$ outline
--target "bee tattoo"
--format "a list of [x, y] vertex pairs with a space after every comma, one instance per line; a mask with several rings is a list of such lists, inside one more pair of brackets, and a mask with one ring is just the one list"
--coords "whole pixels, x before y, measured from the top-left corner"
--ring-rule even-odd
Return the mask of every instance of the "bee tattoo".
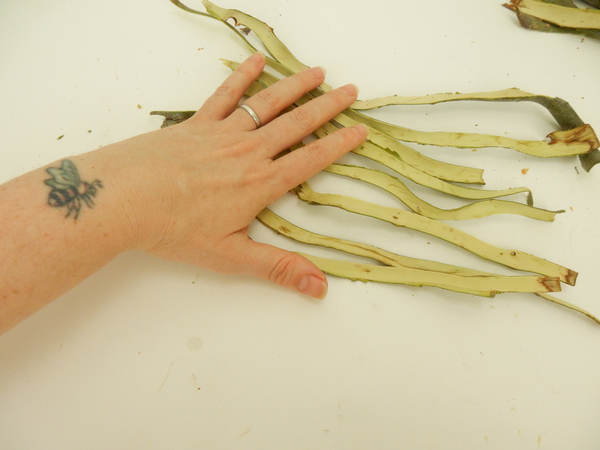
[[77, 170], [74, 164], [68, 160], [63, 160], [60, 168], [48, 168], [47, 171], [53, 178], [45, 180], [45, 184], [53, 188], [48, 197], [48, 204], [53, 207], [63, 207], [67, 208], [66, 219], [72, 214], [74, 214], [73, 219], [77, 220], [79, 214], [84, 203], [90, 208], [94, 207], [93, 197], [95, 197], [97, 192], [97, 188], [103, 188], [102, 184], [98, 179], [90, 183], [81, 181]]

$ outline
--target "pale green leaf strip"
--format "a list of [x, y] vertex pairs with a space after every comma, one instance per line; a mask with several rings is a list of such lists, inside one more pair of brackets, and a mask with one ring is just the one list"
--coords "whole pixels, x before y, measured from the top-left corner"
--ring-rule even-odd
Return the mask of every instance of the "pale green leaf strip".
[[[473, 184], [483, 184], [482, 174], [483, 170], [454, 165], [446, 163], [426, 157], [413, 149], [391, 138], [387, 138], [374, 130], [371, 131], [377, 133], [375, 140], [388, 149], [393, 152], [406, 163], [431, 176], [449, 181]], [[263, 72], [258, 78], [259, 82], [268, 87], [280, 79], [267, 72]], [[223, 63], [228, 67], [233, 70], [240, 64], [222, 58]], [[310, 97], [306, 95], [297, 100], [296, 104], [301, 105], [310, 101]], [[348, 118], [347, 121], [351, 121], [353, 125], [359, 123]]]
[[545, 21], [562, 27], [575, 28], [600, 29], [600, 11], [592, 9], [577, 9], [548, 3], [537, 0], [513, 0], [513, 5], [521, 12]]
[[[388, 149], [384, 149], [368, 141], [353, 149], [353, 153], [368, 158], [385, 166], [416, 183], [421, 185], [459, 198], [475, 200], [483, 200], [523, 193], [527, 194], [528, 205], [533, 203], [530, 190], [525, 187], [521, 187], [502, 190], [486, 190], [469, 188], [452, 184], [445, 181], [422, 172], [405, 163], [398, 154]], [[327, 123], [313, 132], [319, 137], [323, 137], [333, 132], [338, 129], [330, 123]]]
[[396, 105], [433, 105], [438, 103], [456, 101], [512, 102], [534, 102], [545, 108], [554, 118], [557, 122], [562, 130], [567, 130], [579, 127], [585, 124], [569, 103], [560, 98], [534, 94], [520, 90], [516, 88], [511, 88], [499, 91], [470, 93], [450, 93], [434, 94], [422, 96], [397, 96], [397, 95], [356, 102], [352, 105], [353, 109], [364, 110]]
[[[387, 167], [419, 184], [429, 187], [436, 190], [454, 195], [453, 192], [458, 191], [469, 198], [473, 191], [480, 191], [480, 190], [458, 187], [442, 179], [420, 170], [406, 163], [398, 153], [389, 149], [385, 149], [367, 140], [366, 142], [353, 150], [353, 152], [360, 155], [375, 161]], [[478, 184], [484, 184], [481, 174], [481, 170], [464, 167], [462, 171], [459, 170], [460, 166], [453, 166], [453, 177], [461, 179], [463, 183]], [[318, 128], [314, 133], [317, 137], [323, 137], [334, 132], [339, 128], [329, 122]], [[529, 192], [525, 188], [519, 192]]]
[[364, 282], [369, 281], [416, 286], [427, 286], [436, 287], [458, 292], [466, 292], [491, 297], [498, 293], [509, 292], [553, 292], [560, 291], [560, 284], [557, 278], [553, 277], [520, 276], [516, 277], [492, 276], [466, 277], [417, 269], [394, 267], [372, 265], [319, 257], [301, 253], [300, 254], [311, 261], [324, 272], [331, 275]]
[[567, 268], [521, 251], [499, 248], [478, 239], [462, 231], [444, 223], [407, 211], [386, 207], [350, 197], [341, 195], [316, 193], [304, 182], [294, 191], [300, 199], [310, 204], [324, 205], [337, 207], [347, 211], [375, 218], [388, 222], [396, 226], [412, 229], [438, 238], [458, 246], [484, 259], [498, 263], [514, 269], [531, 272], [553, 277], [559, 277], [561, 281], [571, 285], [575, 284], [577, 273]]
[[400, 96], [396, 95], [377, 98], [366, 100], [357, 100], [351, 107], [356, 110], [369, 110], [387, 106], [402, 105], [431, 105], [445, 102], [467, 100], [479, 101], [518, 100], [536, 96], [536, 95], [514, 88], [503, 90], [486, 92], [464, 93], [444, 93], [432, 94], [421, 96]]
[[375, 129], [366, 121], [349, 117], [353, 112], [349, 109], [338, 115], [332, 120], [345, 127], [350, 127], [359, 123], [363, 123], [369, 127], [368, 141], [373, 144], [398, 156], [402, 161], [418, 170], [441, 180], [474, 184], [484, 184], [482, 176], [483, 170], [456, 165], [447, 163], [427, 157], [418, 152], [410, 147]]
[[600, 325], [600, 320], [595, 316], [586, 310], [579, 307], [563, 300], [557, 298], [548, 294], [542, 293], [537, 293], [535, 294], [547, 300], [565, 307], [571, 309], [584, 315], [591, 319]]
[[[533, 94], [514, 88], [498, 91], [463, 94], [459, 93], [453, 94], [437, 94], [414, 97], [404, 97], [394, 96], [358, 102], [352, 105], [354, 109], [370, 109], [378, 107], [394, 105], [431, 105], [442, 102], [455, 101], [479, 101], [502, 102], [518, 102], [527, 101], [537, 103], [547, 110], [559, 124], [561, 130], [567, 130], [578, 129], [585, 124], [569, 103], [560, 98]], [[579, 156], [583, 166], [587, 172], [597, 161], [597, 151], [593, 151]], [[600, 144], [590, 128], [588, 139], [590, 147], [597, 148]]]
[[498, 276], [497, 274], [475, 270], [458, 266], [404, 256], [367, 244], [323, 235], [312, 232], [297, 226], [284, 219], [268, 209], [265, 209], [258, 214], [257, 219], [266, 226], [280, 234], [296, 241], [312, 245], [316, 245], [371, 259], [393, 267], [404, 267], [465, 276]]
[[466, 93], [448, 93], [434, 94], [422, 96], [397, 96], [397, 95], [356, 102], [352, 105], [353, 109], [362, 110], [372, 109], [386, 106], [401, 105], [433, 105], [438, 103], [456, 101], [514, 102], [521, 102], [525, 101], [537, 103], [546, 109], [554, 118], [560, 126], [562, 130], [566, 130], [576, 128], [584, 124], [583, 120], [579, 117], [570, 104], [564, 100], [560, 98], [534, 94], [520, 90], [516, 88], [511, 88], [505, 90], [488, 92]]
[[553, 221], [556, 214], [563, 211], [550, 211], [525, 205], [520, 203], [500, 200], [485, 200], [449, 210], [441, 209], [423, 200], [410, 191], [407, 186], [397, 178], [380, 171], [352, 165], [332, 164], [323, 171], [341, 175], [369, 183], [383, 189], [397, 198], [414, 212], [432, 219], [443, 220], [462, 220], [480, 218], [500, 214], [514, 214], [544, 221]]
[[[546, 137], [551, 139], [550, 143], [543, 141], [519, 140], [506, 137], [482, 134], [446, 132], [427, 132], [414, 130], [380, 121], [348, 108], [343, 114], [338, 115], [335, 120], [345, 126], [350, 122], [341, 116], [349, 117], [355, 122], [361, 122], [387, 136], [401, 141], [412, 142], [424, 145], [447, 146], [461, 148], [483, 148], [487, 147], [512, 149], [527, 154], [540, 157], [574, 156], [586, 153], [598, 147], [598, 142], [594, 132], [588, 124], [571, 130], [561, 130], [551, 133]], [[372, 132], [369, 137], [373, 140], [372, 136]]]
[[[182, 3], [178, 0], [170, 0], [174, 5], [185, 11], [220, 21], [238, 36], [246, 45], [253, 54], [258, 51], [240, 31], [226, 21], [220, 18], [214, 11], [207, 9], [210, 13], [206, 13], [192, 9]], [[266, 60], [267, 64], [284, 75], [288, 76], [293, 73], [286, 67], [268, 56], [266, 56]]]
[[[531, 192], [528, 188], [524, 187], [513, 188], [501, 190], [489, 190], [469, 188], [449, 183], [442, 179], [434, 177], [413, 167], [405, 162], [403, 157], [389, 147], [398, 148], [393, 145], [393, 140], [375, 132], [370, 132], [370, 140], [356, 147], [353, 152], [378, 162], [419, 184], [460, 198], [475, 200], [481, 200], [507, 196], [522, 193], [526, 193], [530, 199]], [[332, 129], [330, 125], [326, 124], [322, 128], [316, 130], [315, 134], [320, 137], [324, 135], [322, 129], [330, 133]], [[339, 115], [335, 117], [336, 122], [340, 117]], [[382, 148], [387, 142], [388, 146]]]
[[369, 142], [365, 142], [353, 150], [353, 153], [360, 155], [382, 164], [418, 184], [447, 194], [466, 199], [477, 200], [488, 199], [522, 193], [526, 193], [530, 197], [531, 193], [529, 189], [525, 187], [514, 188], [503, 190], [487, 190], [470, 188], [456, 185], [447, 182], [443, 180], [424, 173], [405, 163], [396, 153], [389, 150], [385, 150]]
[[[283, 74], [288, 76], [308, 68], [308, 66], [298, 60], [285, 45], [274, 33], [272, 28], [265, 23], [253, 17], [238, 10], [222, 8], [207, 0], [203, 0], [203, 4], [206, 8], [208, 12], [218, 18], [225, 23], [227, 19], [233, 18], [237, 24], [244, 25], [253, 31], [273, 57], [279, 64], [277, 66], [268, 61], [269, 65]], [[329, 88], [326, 84], [322, 88]]]

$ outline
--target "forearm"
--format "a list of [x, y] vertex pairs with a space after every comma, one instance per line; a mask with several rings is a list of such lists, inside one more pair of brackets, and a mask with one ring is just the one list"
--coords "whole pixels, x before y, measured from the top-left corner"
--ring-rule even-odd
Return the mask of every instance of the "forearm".
[[[55, 183], [55, 187], [46, 184], [44, 180], [53, 180], [52, 175], [44, 168], [28, 173], [0, 186], [0, 285], [0, 335], [95, 272], [120, 253], [130, 247], [133, 241], [128, 215], [123, 213], [125, 202], [118, 196], [124, 195], [122, 185], [111, 168], [110, 157], [111, 150], [107, 149], [67, 159], [73, 163], [81, 179], [81, 184], [67, 189]], [[48, 166], [58, 170], [63, 162], [59, 161]]]

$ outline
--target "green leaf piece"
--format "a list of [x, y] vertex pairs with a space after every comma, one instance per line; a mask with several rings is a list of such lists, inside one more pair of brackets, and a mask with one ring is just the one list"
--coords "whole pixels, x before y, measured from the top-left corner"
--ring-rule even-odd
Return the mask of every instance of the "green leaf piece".
[[469, 204], [459, 208], [445, 210], [432, 205], [413, 194], [399, 179], [381, 171], [350, 165], [333, 164], [327, 167], [324, 171], [341, 175], [374, 185], [390, 193], [416, 213], [437, 220], [463, 220], [481, 218], [499, 214], [513, 214], [550, 222], [554, 220], [556, 214], [565, 211], [550, 211], [515, 202], [492, 199], [485, 200]]

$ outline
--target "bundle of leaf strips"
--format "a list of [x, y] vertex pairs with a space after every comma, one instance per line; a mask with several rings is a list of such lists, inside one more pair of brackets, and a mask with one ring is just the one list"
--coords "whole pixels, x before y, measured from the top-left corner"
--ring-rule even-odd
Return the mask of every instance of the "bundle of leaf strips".
[[[496, 191], [465, 187], [454, 183], [483, 185], [482, 170], [449, 164], [424, 156], [402, 142], [469, 148], [504, 147], [540, 157], [579, 156], [585, 170], [589, 171], [599, 160], [598, 139], [591, 127], [582, 121], [568, 103], [561, 99], [532, 94], [514, 88], [501, 91], [466, 94], [440, 94], [415, 97], [394, 96], [358, 102], [315, 131], [316, 137], [323, 137], [341, 127], [348, 127], [362, 121], [370, 129], [367, 141], [355, 149], [354, 153], [377, 162], [420, 185], [457, 197], [476, 201], [460, 208], [445, 210], [429, 204], [412, 193], [400, 178], [372, 168], [333, 164], [324, 170], [376, 186], [396, 196], [410, 211], [382, 206], [347, 196], [316, 193], [306, 182], [293, 190], [299, 199], [309, 204], [331, 206], [384, 221], [396, 226], [419, 231], [451, 243], [485, 259], [534, 275], [505, 276], [442, 263], [403, 256], [370, 245], [323, 235], [300, 228], [266, 208], [256, 217], [259, 221], [276, 232], [299, 242], [325, 247], [374, 260], [380, 264], [364, 264], [303, 254], [327, 274], [355, 280], [434, 287], [486, 297], [505, 292], [519, 292], [532, 293], [583, 314], [600, 323], [599, 319], [583, 309], [547, 294], [561, 290], [561, 282], [574, 286], [577, 273], [567, 268], [518, 250], [495, 247], [440, 221], [472, 219], [498, 214], [514, 214], [551, 222], [559, 211], [549, 211], [533, 207], [531, 192], [526, 188], [514, 188]], [[434, 133], [413, 130], [376, 120], [358, 111], [393, 105], [420, 105], [465, 100], [499, 102], [533, 101], [545, 107], [557, 121], [561, 129], [549, 134], [549, 140], [527, 141], [480, 134], [456, 133]], [[308, 67], [296, 59], [268, 25], [240, 11], [224, 9], [204, 0], [207, 13], [191, 9], [177, 0], [169, 0], [181, 9], [220, 21], [237, 34], [253, 53], [258, 50], [246, 38], [247, 30], [254, 32], [270, 54], [266, 59], [269, 66], [284, 76], [289, 76]], [[192, 116], [195, 111], [154, 111], [150, 113], [164, 116], [163, 128], [181, 122]], [[264, 71], [246, 93], [251, 96], [279, 80], [273, 75]], [[299, 106], [330, 90], [330, 86], [324, 85], [301, 98], [294, 105]], [[517, 193], [527, 193], [527, 204], [497, 199]], [[225, 64], [233, 70], [240, 64], [225, 60]], [[235, 26], [226, 21], [233, 18]]]
[[[556, 33], [569, 33], [597, 39], [600, 39], [600, 10], [589, 8], [580, 8], [571, 0], [511, 0], [511, 2], [503, 5], [516, 13], [519, 21], [523, 27], [531, 30]], [[600, 0], [582, 0], [596, 8], [600, 8]]]

